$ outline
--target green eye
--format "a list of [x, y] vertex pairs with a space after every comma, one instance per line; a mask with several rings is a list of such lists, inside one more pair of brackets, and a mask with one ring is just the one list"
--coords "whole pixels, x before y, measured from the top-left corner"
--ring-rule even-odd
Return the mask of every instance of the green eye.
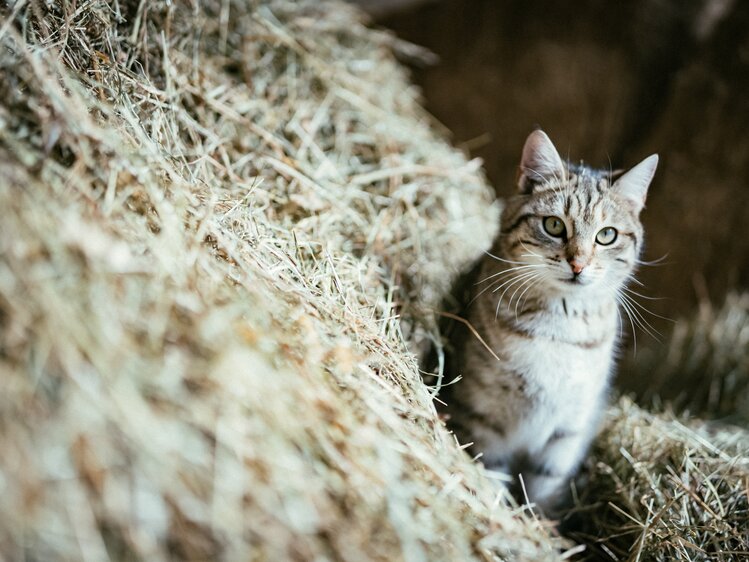
[[545, 231], [550, 235], [556, 237], [560, 237], [564, 236], [565, 232], [565, 226], [563, 221], [559, 217], [551, 216], [543, 218], [543, 226]]
[[613, 243], [616, 239], [618, 234], [616, 229], [612, 227], [605, 227], [598, 232], [596, 236], [596, 243], [603, 245], [609, 245]]

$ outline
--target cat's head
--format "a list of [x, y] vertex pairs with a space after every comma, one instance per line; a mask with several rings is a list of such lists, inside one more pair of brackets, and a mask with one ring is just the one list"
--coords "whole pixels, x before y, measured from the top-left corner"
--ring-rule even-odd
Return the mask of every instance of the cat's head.
[[564, 162], [549, 138], [543, 131], [535, 130], [526, 140], [521, 159], [518, 184], [521, 194], [510, 201], [503, 214], [501, 245], [503, 256], [515, 264], [505, 264], [534, 280], [540, 290], [563, 294], [617, 291], [632, 274], [636, 267], [644, 233], [638, 216], [644, 205], [648, 188], [656, 170], [658, 156], [653, 154], [614, 180], [614, 174]]

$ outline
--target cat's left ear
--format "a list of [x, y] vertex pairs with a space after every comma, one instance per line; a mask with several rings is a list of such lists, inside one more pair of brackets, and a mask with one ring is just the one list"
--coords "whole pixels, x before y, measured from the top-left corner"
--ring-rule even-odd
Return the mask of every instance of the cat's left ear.
[[643, 209], [646, 198], [647, 191], [655, 173], [659, 158], [657, 154], [653, 154], [642, 161], [620, 177], [615, 182], [612, 186], [612, 190], [616, 191], [630, 202], [634, 210], [638, 213]]

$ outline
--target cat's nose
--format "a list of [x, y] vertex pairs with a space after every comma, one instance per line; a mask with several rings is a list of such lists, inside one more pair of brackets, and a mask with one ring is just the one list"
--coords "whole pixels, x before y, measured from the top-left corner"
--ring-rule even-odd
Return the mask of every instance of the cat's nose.
[[582, 260], [578, 258], [572, 257], [567, 259], [574, 275], [579, 275], [583, 270], [587, 264]]

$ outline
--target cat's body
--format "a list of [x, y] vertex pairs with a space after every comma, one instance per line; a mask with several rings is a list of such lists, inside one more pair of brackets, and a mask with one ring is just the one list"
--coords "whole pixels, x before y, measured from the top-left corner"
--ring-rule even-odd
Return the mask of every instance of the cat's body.
[[502, 215], [502, 228], [491, 253], [479, 265], [466, 318], [484, 340], [469, 335], [459, 344], [457, 371], [462, 377], [446, 397], [451, 425], [463, 442], [470, 442], [487, 467], [514, 475], [521, 474], [528, 498], [543, 508], [552, 508], [583, 457], [595, 433], [607, 393], [620, 326], [617, 295], [635, 269], [642, 241], [642, 228], [638, 218], [658, 157], [650, 157], [612, 184], [610, 174], [563, 164], [549, 138], [539, 130], [528, 137], [521, 162], [520, 194], [507, 202]]

